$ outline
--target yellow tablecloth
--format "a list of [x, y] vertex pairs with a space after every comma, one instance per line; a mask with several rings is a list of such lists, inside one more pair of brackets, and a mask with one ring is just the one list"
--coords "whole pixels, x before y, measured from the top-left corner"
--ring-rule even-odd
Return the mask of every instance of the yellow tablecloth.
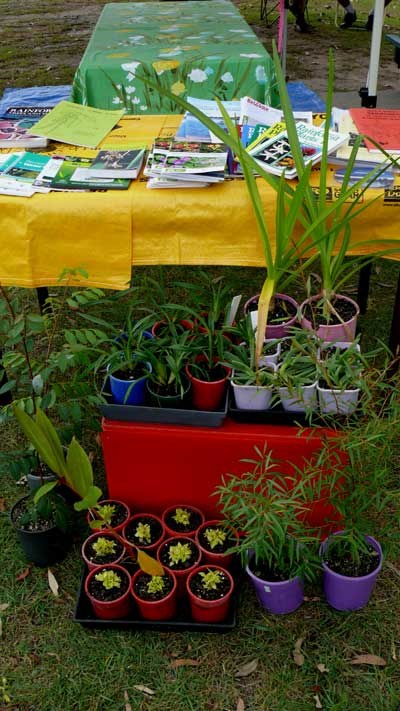
[[[236, 180], [202, 189], [148, 189], [145, 182], [135, 181], [127, 191], [96, 193], [62, 193], [36, 194], [30, 198], [0, 196], [0, 284], [33, 287], [56, 284], [64, 268], [84, 267], [89, 275], [88, 284], [105, 288], [124, 289], [130, 280], [131, 265], [184, 264], [264, 266], [263, 252], [246, 187], [243, 181]], [[400, 261], [400, 181], [397, 177], [398, 184], [381, 196], [377, 202], [354, 220], [352, 234], [352, 254], [367, 254], [374, 249], [373, 240], [385, 238], [399, 240], [399, 251], [390, 256]], [[275, 192], [259, 179], [260, 188], [273, 241]], [[371, 189], [365, 199], [372, 199], [377, 193]], [[359, 245], [369, 239], [371, 243]]]

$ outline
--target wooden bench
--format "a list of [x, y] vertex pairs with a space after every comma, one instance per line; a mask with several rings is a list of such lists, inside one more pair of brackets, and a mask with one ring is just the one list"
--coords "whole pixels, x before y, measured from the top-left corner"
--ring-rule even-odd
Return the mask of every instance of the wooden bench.
[[394, 60], [399, 68], [400, 66], [400, 35], [388, 34], [387, 36], [386, 34], [386, 39], [394, 45]]

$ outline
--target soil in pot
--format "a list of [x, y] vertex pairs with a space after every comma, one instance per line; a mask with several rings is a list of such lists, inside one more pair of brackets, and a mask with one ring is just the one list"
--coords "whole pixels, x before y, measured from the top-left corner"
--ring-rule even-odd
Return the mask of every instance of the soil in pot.
[[137, 515], [130, 521], [126, 525], [123, 532], [124, 538], [130, 543], [140, 548], [147, 548], [155, 545], [163, 537], [163, 528], [161, 522], [154, 516], [144, 515]]
[[107, 589], [100, 580], [96, 580], [96, 574], [100, 574], [104, 572], [100, 567], [91, 578], [88, 585], [88, 590], [91, 596], [96, 600], [102, 602], [112, 602], [123, 596], [127, 591], [130, 585], [130, 581], [128, 575], [118, 568], [118, 574], [120, 578], [120, 586]]
[[270, 566], [266, 563], [260, 560], [256, 563], [254, 557], [249, 563], [249, 567], [252, 573], [262, 580], [273, 582], [284, 582], [292, 578], [292, 576], [290, 572], [289, 563], [280, 569], [275, 566]]
[[[205, 524], [198, 533], [198, 541], [200, 546], [208, 552], [215, 555], [224, 555], [228, 549], [234, 547], [236, 543], [236, 539], [229, 531], [219, 524], [213, 523]], [[218, 534], [221, 532], [222, 536]]]
[[[121, 502], [112, 499], [99, 502], [99, 506], [103, 507], [107, 506], [107, 511], [110, 511], [109, 507], [112, 507], [111, 517], [109, 523], [112, 528], [116, 530], [120, 530], [124, 524], [128, 519], [130, 515], [129, 509]], [[89, 521], [93, 519], [89, 517]]]
[[[268, 315], [268, 325], [276, 325], [292, 319], [296, 316], [297, 312], [296, 308], [291, 302], [275, 297], [274, 302], [274, 307], [273, 311], [270, 311]], [[258, 300], [254, 300], [248, 304], [248, 312], [258, 311]]]
[[[84, 543], [84, 553], [87, 560], [94, 565], [99, 566], [110, 564], [119, 560], [123, 552], [124, 548], [121, 542], [113, 536], [105, 534], [100, 534], [102, 535], [91, 537]], [[109, 545], [109, 550], [105, 552], [98, 552], [96, 549], [96, 544], [98, 541], [103, 539], [110, 542], [112, 544], [112, 550]]]
[[212, 368], [208, 368], [203, 364], [197, 363], [199, 364], [192, 364], [189, 366], [190, 374], [195, 378], [202, 381], [207, 382], [217, 382], [226, 379], [227, 375], [227, 369], [220, 364], [215, 364]]
[[126, 381], [135, 381], [143, 377], [148, 375], [149, 372], [145, 365], [139, 363], [132, 368], [125, 368], [112, 372], [113, 377]]
[[171, 536], [172, 535], [179, 534], [190, 535], [195, 533], [204, 520], [204, 517], [200, 511], [188, 506], [178, 506], [166, 511], [163, 517], [164, 522]]
[[302, 312], [304, 317], [313, 324], [314, 328], [317, 328], [322, 325], [341, 325], [342, 323], [346, 323], [355, 317], [357, 313], [357, 310], [353, 303], [339, 297], [335, 297], [331, 303], [335, 310], [339, 314], [340, 319], [333, 313], [330, 314], [329, 321], [325, 316], [320, 308], [314, 304], [308, 303], [304, 305]]
[[149, 584], [153, 579], [155, 577], [143, 572], [135, 577], [134, 586], [134, 593], [142, 600], [152, 602], [158, 601], [164, 599], [172, 590], [174, 586], [174, 580], [171, 575], [166, 572], [162, 577], [164, 585], [162, 590], [149, 591]]
[[374, 571], [378, 566], [380, 562], [380, 557], [378, 552], [372, 545], [367, 545], [367, 550], [359, 552], [359, 561], [354, 560], [349, 551], [335, 551], [332, 546], [324, 555], [324, 563], [333, 571], [343, 576], [350, 577], [360, 577], [368, 575]]
[[[195, 542], [188, 538], [181, 538], [177, 537], [172, 540], [167, 541], [160, 546], [158, 557], [162, 565], [174, 571], [184, 571], [189, 569], [195, 565], [199, 559], [199, 550]], [[184, 555], [181, 555], [182, 547], [185, 546]]]
[[33, 533], [46, 532], [57, 526], [53, 515], [47, 519], [41, 517], [38, 513], [33, 520], [29, 514], [30, 504], [34, 509], [34, 505], [30, 497], [25, 497], [14, 505], [12, 512], [12, 521], [16, 528], [22, 531]]
[[209, 570], [218, 574], [218, 580], [216, 577], [216, 584], [215, 588], [208, 588], [204, 583], [202, 572], [206, 571], [200, 571], [191, 576], [189, 584], [190, 589], [195, 596], [202, 600], [212, 601], [223, 598], [229, 591], [231, 587], [231, 580], [223, 569], [216, 571], [211, 569]]

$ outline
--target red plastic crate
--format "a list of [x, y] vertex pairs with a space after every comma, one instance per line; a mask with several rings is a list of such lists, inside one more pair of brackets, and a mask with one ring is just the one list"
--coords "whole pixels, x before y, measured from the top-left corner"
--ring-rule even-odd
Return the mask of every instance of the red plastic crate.
[[[321, 447], [322, 438], [333, 434], [328, 429], [302, 430], [300, 437], [298, 427], [289, 426], [244, 424], [228, 420], [219, 428], [198, 428], [194, 427], [143, 423], [129, 423], [102, 419], [102, 441], [109, 497], [123, 500], [129, 504], [133, 512], [150, 511], [161, 513], [164, 508], [176, 504], [191, 504], [200, 507], [209, 518], [218, 515], [217, 497], [211, 495], [225, 473], [239, 474], [247, 470], [249, 466], [240, 459], [258, 459], [253, 447], [263, 448], [265, 443], [273, 452], [273, 457], [281, 461], [281, 471], [288, 474], [293, 472], [292, 463], [300, 467]], [[313, 522], [317, 525], [326, 511], [322, 501], [313, 512]]]

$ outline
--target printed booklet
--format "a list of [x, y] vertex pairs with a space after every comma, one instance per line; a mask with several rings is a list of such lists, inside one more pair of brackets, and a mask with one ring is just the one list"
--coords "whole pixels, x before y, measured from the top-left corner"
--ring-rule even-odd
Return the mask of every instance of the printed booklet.
[[94, 159], [91, 165], [87, 168], [77, 169], [74, 174], [74, 180], [82, 180], [97, 178], [127, 178], [131, 180], [136, 179], [143, 163], [144, 153], [144, 149], [138, 149], [136, 150], [114, 151], [100, 151]]

